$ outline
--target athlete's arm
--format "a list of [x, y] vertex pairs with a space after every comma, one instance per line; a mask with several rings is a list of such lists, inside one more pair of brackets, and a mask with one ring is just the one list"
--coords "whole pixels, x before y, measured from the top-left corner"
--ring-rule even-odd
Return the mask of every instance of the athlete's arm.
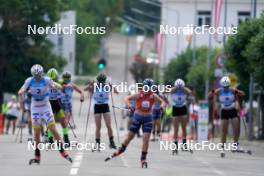
[[131, 106], [131, 100], [134, 100], [138, 98], [139, 94], [140, 93], [136, 93], [136, 94], [129, 95], [125, 98], [125, 102], [128, 106], [129, 109]]
[[119, 93], [115, 87], [113, 87], [113, 86], [110, 82], [109, 84], [111, 88], [111, 91], [113, 88], [114, 92], [114, 93], [119, 94]]
[[165, 109], [166, 104], [164, 100], [160, 98], [157, 94], [154, 93], [153, 96], [154, 94], [154, 100], [160, 103], [162, 105], [160, 105], [162, 109]]
[[73, 82], [72, 85], [73, 89], [79, 93], [81, 95], [80, 100], [82, 103], [84, 100], [84, 96], [83, 91], [79, 88], [80, 87], [75, 84]]
[[242, 96], [240, 97], [245, 96], [245, 92], [238, 89], [234, 89], [236, 95], [240, 96]]
[[52, 89], [53, 88], [58, 90], [62, 88], [62, 86], [60, 84], [53, 81], [52, 85]]
[[218, 95], [220, 90], [219, 88], [217, 89], [212, 89], [208, 94], [208, 98], [212, 98], [214, 95]]
[[164, 94], [170, 93], [174, 91], [175, 91], [176, 88], [174, 87], [172, 88], [171, 88], [167, 91], [161, 92]]
[[90, 81], [86, 87], [85, 86], [84, 91], [88, 91], [88, 92], [92, 93], [94, 86], [94, 82], [96, 81], [92, 80], [94, 81]]
[[28, 78], [25, 82], [23, 86], [19, 89], [18, 94], [19, 98], [18, 96], [19, 102], [21, 107], [25, 107], [23, 105], [24, 100], [24, 96], [27, 91], [29, 87], [30, 82], [30, 78]]
[[192, 92], [189, 88], [185, 87], [184, 86], [184, 91], [189, 95], [193, 94], [192, 93]]

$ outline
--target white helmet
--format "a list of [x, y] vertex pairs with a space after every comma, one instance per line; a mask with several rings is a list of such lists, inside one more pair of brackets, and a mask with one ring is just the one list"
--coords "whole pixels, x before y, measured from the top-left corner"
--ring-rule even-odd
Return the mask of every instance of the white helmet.
[[175, 87], [180, 88], [184, 87], [185, 85], [184, 81], [181, 79], [177, 79], [174, 84]]
[[42, 75], [43, 73], [43, 67], [41, 65], [37, 64], [33, 65], [31, 68], [31, 72], [32, 76], [38, 75]]
[[220, 85], [223, 87], [229, 87], [230, 86], [230, 82], [231, 82], [228, 76], [223, 76], [225, 77], [222, 77], [220, 81]]

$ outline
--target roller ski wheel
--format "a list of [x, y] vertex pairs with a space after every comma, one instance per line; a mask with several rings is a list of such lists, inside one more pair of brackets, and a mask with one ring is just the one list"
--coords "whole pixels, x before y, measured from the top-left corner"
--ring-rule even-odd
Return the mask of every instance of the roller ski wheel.
[[68, 155], [63, 157], [71, 163], [73, 162], [71, 157]]
[[232, 150], [233, 153], [242, 153], [252, 155], [252, 151], [250, 150]]
[[106, 159], [104, 161], [106, 162], [112, 159], [114, 157], [109, 156], [111, 157], [104, 158]]
[[95, 152], [95, 151], [100, 152], [101, 151], [100, 148], [94, 148], [90, 151]]
[[221, 158], [225, 158], [225, 152], [221, 152], [220, 155]]
[[189, 149], [189, 151], [192, 155], [194, 153], [192, 149]]
[[40, 158], [34, 158], [29, 160], [29, 165], [35, 164], [39, 165], [40, 163]]
[[114, 142], [110, 142], [109, 147], [111, 149], [117, 149], [117, 148]]
[[144, 168], [148, 168], [148, 164], [146, 160], [142, 160], [144, 161], [141, 161], [141, 167]]
[[176, 149], [172, 151], [172, 155], [178, 155], [178, 150]]

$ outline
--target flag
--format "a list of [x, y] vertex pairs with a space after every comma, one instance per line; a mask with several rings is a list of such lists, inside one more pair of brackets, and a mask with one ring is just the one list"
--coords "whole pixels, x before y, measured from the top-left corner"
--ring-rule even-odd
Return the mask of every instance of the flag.
[[[214, 25], [216, 30], [219, 26], [221, 13], [221, 11], [223, 0], [216, 0], [215, 3], [215, 20], [214, 18], [215, 23]], [[216, 33], [214, 37], [217, 42], [218, 40], [218, 34]]]

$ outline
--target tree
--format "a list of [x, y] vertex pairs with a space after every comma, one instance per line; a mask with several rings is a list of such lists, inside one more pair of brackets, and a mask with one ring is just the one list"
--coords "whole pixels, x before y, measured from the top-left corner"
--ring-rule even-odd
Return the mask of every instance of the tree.
[[[248, 93], [249, 81], [250, 75], [252, 75], [254, 81], [257, 85], [258, 89], [263, 90], [264, 88], [264, 84], [263, 80], [264, 74], [263, 72], [264, 68], [264, 42], [263, 44], [264, 38], [264, 13], [260, 17], [260, 18], [248, 20], [239, 25], [238, 29], [238, 33], [229, 37], [225, 50], [227, 57], [228, 57], [227, 62], [228, 69], [237, 74], [240, 79], [241, 89]], [[262, 112], [264, 112], [264, 95], [262, 90], [260, 95], [261, 99], [261, 104], [259, 105], [262, 109]], [[262, 138], [264, 138], [264, 120], [262, 120]], [[264, 118], [262, 114], [262, 119]]]
[[31, 34], [30, 36], [27, 32], [28, 25], [33, 25], [45, 27], [50, 26], [59, 19], [60, 12], [63, 8], [63, 3], [58, 0], [48, 0], [44, 1], [28, 0], [17, 0], [3, 1], [0, 2], [0, 15], [3, 20], [3, 25], [0, 31], [0, 78], [1, 82], [0, 87], [0, 104], [3, 100], [3, 92], [16, 92], [23, 83], [24, 79], [30, 75], [30, 67], [34, 64], [38, 63], [43, 65], [45, 69], [51, 67], [61, 68], [65, 63], [63, 59], [52, 53], [52, 44], [47, 40], [45, 35]]
[[168, 81], [172, 81], [172, 82], [178, 78], [180, 78], [184, 80], [186, 80], [186, 76], [191, 65], [192, 61], [192, 50], [189, 46], [187, 49], [175, 58], [171, 59], [170, 63], [169, 63], [165, 69], [164, 74], [164, 80]]
[[[122, 0], [84, 0], [72, 1], [68, 0], [67, 5], [68, 3], [68, 9], [77, 11], [77, 15], [76, 19], [77, 21], [77, 25], [84, 28], [87, 27], [107, 27], [107, 33], [109, 33], [114, 26], [114, 21], [116, 16], [120, 14], [122, 10], [122, 4], [123, 6]], [[76, 41], [76, 64], [75, 70], [78, 75], [79, 73], [79, 66], [81, 62], [82, 65], [83, 74], [93, 74], [97, 71], [96, 62], [91, 59], [97, 55], [100, 47], [100, 41], [106, 35], [92, 35], [82, 34], [77, 36]], [[110, 20], [109, 24], [107, 24], [107, 16]]]
[[210, 70], [208, 72], [207, 69], [207, 62], [208, 48], [205, 46], [200, 47], [196, 48], [196, 59], [192, 65], [192, 57], [193, 51], [194, 50], [189, 47], [177, 57], [171, 60], [171, 61], [168, 65], [165, 70], [165, 78], [163, 78], [167, 81], [173, 82], [174, 81], [178, 78], [185, 80], [188, 85], [189, 86], [193, 87], [196, 93], [197, 97], [197, 98], [202, 99], [204, 98], [205, 88], [205, 83], [208, 78], [209, 80], [209, 86], [213, 87], [214, 74], [214, 70], [215, 66], [214, 62], [216, 55], [219, 51], [218, 49], [213, 49], [210, 56], [211, 60]]

